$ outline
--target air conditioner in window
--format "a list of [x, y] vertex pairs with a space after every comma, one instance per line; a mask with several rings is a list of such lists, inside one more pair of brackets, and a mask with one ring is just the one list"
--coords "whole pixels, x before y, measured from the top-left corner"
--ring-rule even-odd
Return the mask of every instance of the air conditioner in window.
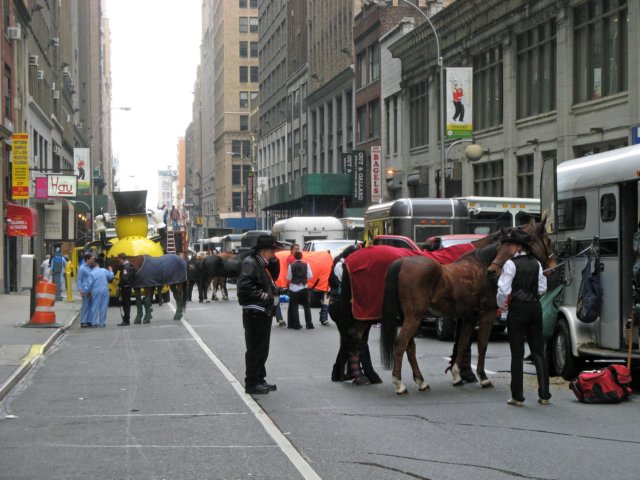
[[56, 145], [53, 145], [52, 152], [53, 150], [53, 154], [58, 155], [60, 155], [61, 151], [61, 150], [60, 146]]
[[60, 91], [56, 90], [54, 90], [53, 93], [53, 99], [59, 99], [60, 97]]
[[20, 98], [15, 98], [14, 101], [14, 107], [17, 111], [18, 110], [22, 109], [22, 103]]
[[39, 59], [38, 55], [29, 55], [29, 66], [39, 66]]
[[40, 80], [44, 80], [44, 70], [38, 70], [37, 73], [37, 79]]
[[83, 126], [82, 122], [75, 122], [74, 125], [76, 128], [81, 129], [82, 129], [82, 125]]
[[70, 70], [68, 66], [65, 66], [62, 71], [64, 76], [70, 77]]
[[70, 123], [71, 121], [71, 116], [72, 115], [68, 114], [66, 116], [66, 123]]
[[51, 90], [54, 91], [56, 90], [56, 82], [52, 82], [51, 85]]
[[17, 40], [21, 39], [21, 28], [18, 24], [17, 26], [7, 28], [7, 35], [8, 39], [13, 40]]

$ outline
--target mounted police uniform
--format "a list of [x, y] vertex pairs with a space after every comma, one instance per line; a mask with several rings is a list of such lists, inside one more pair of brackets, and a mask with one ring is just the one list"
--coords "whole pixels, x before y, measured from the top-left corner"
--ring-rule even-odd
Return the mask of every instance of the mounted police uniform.
[[546, 292], [547, 284], [540, 263], [528, 253], [530, 236], [524, 232], [514, 229], [509, 236], [500, 241], [519, 244], [526, 248], [526, 252], [517, 253], [513, 258], [505, 263], [498, 282], [497, 305], [503, 311], [508, 309], [507, 323], [511, 356], [511, 399], [507, 402], [511, 405], [522, 405], [525, 399], [523, 392], [523, 375], [524, 341], [528, 343], [532, 359], [537, 373], [539, 402], [546, 405], [551, 396], [549, 390], [549, 378], [542, 335], [542, 310], [539, 298]]

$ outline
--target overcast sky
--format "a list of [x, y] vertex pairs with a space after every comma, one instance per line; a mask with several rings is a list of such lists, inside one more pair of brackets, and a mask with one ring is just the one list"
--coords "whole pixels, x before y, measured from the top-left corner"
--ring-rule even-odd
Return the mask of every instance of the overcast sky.
[[201, 0], [107, 0], [107, 16], [110, 22], [111, 32], [112, 108], [126, 106], [131, 107], [131, 111], [112, 110], [112, 142], [114, 155], [119, 158], [121, 190], [148, 189], [147, 204], [151, 209], [157, 207], [157, 170], [177, 167], [177, 138], [184, 135], [192, 116], [193, 89], [199, 57], [199, 47], [201, 39]]

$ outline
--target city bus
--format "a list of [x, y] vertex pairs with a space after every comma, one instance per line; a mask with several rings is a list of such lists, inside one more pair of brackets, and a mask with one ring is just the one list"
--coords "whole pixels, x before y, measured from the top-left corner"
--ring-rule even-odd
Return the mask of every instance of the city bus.
[[[638, 360], [638, 298], [634, 298], [634, 263], [637, 259], [633, 246], [634, 234], [638, 229], [640, 214], [639, 196], [640, 168], [640, 144], [559, 163], [556, 169], [555, 159], [545, 160], [541, 180], [541, 194], [542, 206], [548, 213], [546, 228], [554, 243], [554, 251], [558, 254], [560, 263], [565, 262], [558, 275], [565, 286], [554, 331], [550, 342], [551, 366], [555, 373], [567, 379], [573, 378], [582, 370], [585, 360], [622, 360], [630, 356]], [[592, 323], [584, 323], [577, 318], [577, 306], [583, 269], [587, 261], [585, 253], [591, 250], [592, 267], [599, 271], [603, 295], [599, 319]]]
[[462, 233], [468, 233], [469, 213], [468, 208], [462, 200], [450, 198], [403, 198], [389, 202], [370, 206], [364, 213], [364, 240], [366, 245], [371, 245], [376, 235], [401, 235], [409, 238], [417, 244], [422, 244], [428, 237]]
[[513, 228], [529, 222], [532, 217], [539, 221], [540, 215], [540, 199], [530, 198], [492, 197], [472, 196], [456, 197], [466, 204], [469, 214], [469, 232], [479, 234], [487, 234], [502, 228]]

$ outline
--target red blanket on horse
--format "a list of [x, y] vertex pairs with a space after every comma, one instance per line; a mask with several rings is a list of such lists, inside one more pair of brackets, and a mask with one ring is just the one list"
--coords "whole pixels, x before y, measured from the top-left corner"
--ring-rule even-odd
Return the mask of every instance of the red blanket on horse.
[[381, 318], [385, 279], [388, 268], [394, 260], [407, 256], [422, 255], [432, 259], [444, 265], [451, 263], [467, 252], [474, 250], [473, 243], [456, 245], [431, 252], [427, 251], [416, 251], [383, 245], [373, 246], [358, 250], [349, 256], [345, 262], [351, 278], [352, 302], [352, 310], [354, 318], [358, 320], [377, 320]]

